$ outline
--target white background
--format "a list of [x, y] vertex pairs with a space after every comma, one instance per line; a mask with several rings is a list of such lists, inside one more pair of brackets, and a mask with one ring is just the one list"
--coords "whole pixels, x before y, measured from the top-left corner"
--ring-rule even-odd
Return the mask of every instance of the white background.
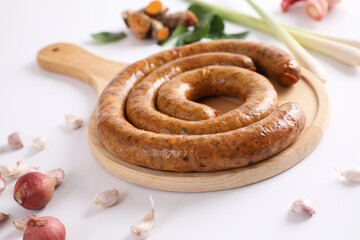
[[[328, 72], [328, 81], [325, 85], [331, 102], [331, 120], [327, 131], [321, 143], [312, 154], [299, 164], [284, 173], [263, 182], [236, 189], [206, 193], [178, 193], [153, 190], [126, 182], [107, 172], [91, 154], [87, 141], [87, 121], [96, 103], [96, 94], [88, 85], [72, 78], [45, 71], [36, 64], [37, 51], [50, 44], [58, 42], [68, 42], [76, 44], [97, 55], [114, 60], [129, 63], [170, 47], [158, 47], [153, 40], [138, 40], [131, 34], [122, 41], [104, 45], [93, 42], [88, 34], [101, 31], [127, 30], [120, 16], [121, 11], [129, 8], [136, 9], [143, 7], [149, 1], [91, 0], [35, 0], [29, 1], [11, 0], [0, 0], [0, 164], [14, 164], [21, 159], [32, 165], [39, 165], [44, 172], [59, 167], [66, 171], [66, 181], [57, 189], [51, 202], [41, 211], [24, 210], [11, 198], [15, 181], [9, 181], [7, 189], [0, 195], [0, 211], [11, 214], [11, 219], [5, 223], [0, 224], [0, 240], [22, 239], [22, 234], [12, 226], [11, 221], [35, 213], [57, 217], [66, 225], [68, 239], [131, 239], [128, 228], [150, 211], [149, 193], [154, 197], [156, 208], [156, 227], [150, 239], [355, 239], [360, 235], [359, 221], [360, 209], [360, 186], [347, 183], [340, 178], [334, 168], [345, 169], [360, 165], [359, 149], [360, 137], [359, 120], [360, 84], [360, 68], [352, 68], [320, 54], [313, 54]], [[280, 22], [303, 27], [336, 36], [360, 40], [360, 0], [343, 0], [321, 23], [310, 20], [300, 5], [284, 15], [280, 10], [280, 0], [256, 1]], [[92, 204], [93, 197], [98, 193], [116, 187], [121, 194], [121, 202], [114, 207], [103, 209]], [[288, 211], [293, 201], [303, 197], [311, 199], [316, 209], [316, 214], [311, 218], [297, 216]], [[18, 130], [23, 135], [25, 146], [22, 150], [12, 151], [6, 147], [8, 134]], [[216, 0], [212, 2], [257, 16], [244, 0]], [[78, 130], [70, 130], [65, 125], [63, 115], [67, 113], [72, 113], [85, 119], [86, 126]], [[269, 35], [251, 29], [248, 40], [262, 41], [286, 49], [284, 45]], [[45, 136], [49, 142], [48, 148], [37, 154], [31, 147], [32, 140], [39, 136]], [[190, 4], [183, 1], [164, 1], [172, 11], [186, 9]], [[227, 22], [226, 32], [238, 32], [247, 28]]]

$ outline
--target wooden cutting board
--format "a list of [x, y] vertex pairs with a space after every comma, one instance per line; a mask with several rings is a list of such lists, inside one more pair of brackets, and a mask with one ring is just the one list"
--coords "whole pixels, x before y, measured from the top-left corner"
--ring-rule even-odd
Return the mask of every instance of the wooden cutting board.
[[[311, 153], [319, 143], [327, 126], [329, 118], [329, 104], [326, 91], [321, 81], [314, 75], [305, 69], [302, 69], [302, 78], [300, 82], [291, 88], [287, 88], [274, 84], [279, 96], [279, 104], [291, 101], [299, 103], [306, 113], [307, 121], [306, 126], [302, 134], [296, 142], [275, 156], [251, 166], [223, 171], [194, 173], [181, 173], [153, 170], [126, 163], [110, 154], [99, 141], [96, 134], [96, 121], [95, 117], [96, 107], [90, 118], [88, 126], [88, 139], [91, 150], [99, 163], [112, 173], [127, 181], [147, 187], [161, 190], [185, 192], [201, 192], [222, 190], [240, 187], [261, 181], [274, 176], [290, 168], [298, 163]], [[39, 52], [37, 57], [39, 65], [48, 70], [70, 76], [81, 80], [91, 85], [99, 95], [105, 87], [126, 64], [103, 59], [88, 52], [75, 45], [64, 43], [58, 43], [46, 47]], [[238, 106], [240, 102], [231, 98], [221, 97], [204, 100], [204, 102], [216, 108], [224, 113]]]

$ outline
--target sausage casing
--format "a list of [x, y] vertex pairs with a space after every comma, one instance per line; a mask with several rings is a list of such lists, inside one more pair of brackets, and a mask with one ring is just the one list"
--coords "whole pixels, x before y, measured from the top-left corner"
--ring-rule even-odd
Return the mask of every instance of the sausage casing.
[[[202, 53], [223, 52], [242, 54], [250, 57], [259, 71], [274, 80], [278, 81], [282, 84], [289, 86], [297, 82], [300, 76], [299, 67], [293, 57], [281, 50], [271, 46], [239, 40], [220, 40], [207, 43], [197, 43], [158, 53], [128, 66], [116, 76], [114, 80], [105, 88], [99, 99], [97, 117], [97, 133], [100, 140], [108, 151], [122, 160], [133, 164], [159, 170], [165, 170], [182, 172], [197, 171], [212, 171], [240, 167], [260, 161], [274, 155], [294, 142], [305, 126], [305, 114], [297, 103], [286, 103], [261, 120], [245, 127], [240, 128], [220, 133], [193, 135], [167, 134], [153, 132], [136, 127], [127, 119], [128, 109], [127, 105], [132, 103], [128, 99], [131, 90], [153, 71], [166, 64], [177, 59]], [[146, 113], [141, 118], [146, 119]]]

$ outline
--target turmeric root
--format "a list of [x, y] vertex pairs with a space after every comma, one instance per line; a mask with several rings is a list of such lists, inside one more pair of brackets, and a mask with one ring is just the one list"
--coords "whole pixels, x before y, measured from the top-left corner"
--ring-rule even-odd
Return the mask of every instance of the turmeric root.
[[162, 1], [153, 1], [149, 3], [149, 4], [145, 9], [146, 14], [148, 14], [150, 16], [154, 16], [161, 15], [165, 14], [168, 10], [169, 9], [160, 2]]
[[160, 41], [166, 40], [168, 37], [170, 32], [168, 27], [166, 27], [159, 21], [155, 19], [153, 19], [146, 15], [143, 11], [139, 11], [135, 12], [130, 10], [126, 11], [125, 10], [122, 14], [123, 19], [126, 24], [133, 32], [136, 37], [140, 39], [143, 39], [147, 37], [151, 31], [151, 36], [156, 39]]
[[151, 33], [152, 37], [160, 41], [164, 41], [165, 40], [168, 38], [170, 33], [169, 28], [164, 26], [160, 21], [153, 19], [152, 18], [151, 25]]
[[161, 20], [164, 24], [164, 25], [168, 27], [172, 30], [176, 28], [177, 26], [182, 25], [187, 26], [185, 27], [195, 26], [198, 24], [198, 20], [196, 16], [193, 12], [189, 11], [181, 11], [183, 12], [178, 12], [170, 14], [165, 15]]
[[129, 17], [135, 12], [132, 10], [127, 10], [122, 12], [122, 17], [127, 27], [130, 27], [128, 21]]
[[129, 16], [125, 22], [127, 22], [128, 26], [129, 26], [136, 37], [140, 39], [143, 39], [147, 37], [151, 27], [151, 23], [152, 19], [148, 16], [142, 12], [135, 12]]
[[137, 38], [142, 39], [151, 36], [156, 39], [160, 41], [164, 41], [168, 38], [170, 34], [170, 30], [174, 29], [180, 25], [183, 25], [187, 27], [192, 26], [197, 26], [198, 20], [194, 13], [190, 11], [177, 12], [172, 14], [167, 14], [168, 8], [159, 1], [153, 1], [146, 7], [137, 11], [129, 10], [122, 12], [122, 17], [125, 23], [132, 31]]

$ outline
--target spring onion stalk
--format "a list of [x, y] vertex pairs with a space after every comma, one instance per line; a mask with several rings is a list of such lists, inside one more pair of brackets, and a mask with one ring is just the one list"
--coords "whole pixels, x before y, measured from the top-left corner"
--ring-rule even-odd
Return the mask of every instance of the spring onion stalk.
[[[335, 58], [340, 61], [351, 66], [360, 65], [360, 42], [352, 40], [328, 36], [308, 30], [290, 26], [282, 25], [298, 42], [309, 49], [313, 50], [328, 56], [332, 57], [336, 56]], [[225, 19], [233, 22], [242, 24], [255, 29], [272, 34], [274, 34], [261, 19], [250, 16], [228, 9], [214, 5], [198, 0], [189, 0], [189, 1], [200, 5], [211, 10]], [[341, 57], [336, 55], [341, 53]]]
[[265, 12], [259, 7], [251, 0], [246, 0], [262, 18], [266, 23], [272, 30], [279, 40], [281, 40], [289, 49], [294, 55], [301, 65], [315, 74], [320, 79], [325, 82], [326, 80], [326, 73], [322, 66], [294, 39], [288, 32], [269, 15]]
[[319, 52], [326, 52], [327, 55], [337, 60], [347, 64], [351, 66], [360, 66], [360, 49], [343, 43], [330, 40], [323, 38], [304, 32], [299, 34], [296, 39], [300, 42], [301, 40], [302, 45], [307, 48], [311, 49], [315, 49]]
[[331, 36], [316, 32], [305, 29], [298, 28], [289, 26], [285, 26], [286, 30], [287, 30], [291, 33], [297, 32], [297, 34], [295, 35], [308, 34], [313, 35], [317, 37], [324, 38], [330, 40], [349, 45], [360, 49], [360, 41], [349, 39], [342, 38], [333, 36]]

